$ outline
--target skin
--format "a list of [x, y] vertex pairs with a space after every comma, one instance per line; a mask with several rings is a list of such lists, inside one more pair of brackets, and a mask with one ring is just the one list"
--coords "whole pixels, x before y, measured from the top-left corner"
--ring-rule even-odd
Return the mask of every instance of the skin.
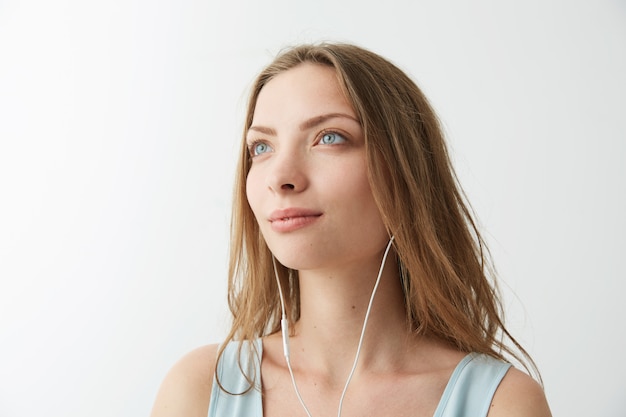
[[[353, 110], [343, 94], [332, 69], [314, 64], [302, 64], [274, 78], [261, 91], [247, 140], [253, 162], [247, 181], [248, 199], [267, 244], [280, 262], [299, 271], [301, 291], [301, 319], [294, 325], [295, 335], [290, 339], [292, 364], [300, 392], [313, 416], [336, 415], [339, 399], [353, 360], [367, 306], [388, 238], [367, 180], [363, 132]], [[349, 388], [342, 412], [343, 417], [369, 415], [432, 416], [453, 370], [465, 354], [431, 338], [416, 336], [406, 329], [402, 293], [393, 256], [387, 260], [372, 309], [358, 366]], [[217, 347], [210, 345], [191, 352], [174, 366], [163, 382], [152, 412], [152, 417], [207, 416]], [[280, 334], [264, 337], [262, 365], [263, 409], [265, 417], [305, 416], [295, 394], [283, 356]], [[488, 417], [534, 417], [551, 416], [541, 387], [527, 375], [511, 368], [496, 391]], [[285, 219], [282, 210], [294, 208], [306, 217]]]

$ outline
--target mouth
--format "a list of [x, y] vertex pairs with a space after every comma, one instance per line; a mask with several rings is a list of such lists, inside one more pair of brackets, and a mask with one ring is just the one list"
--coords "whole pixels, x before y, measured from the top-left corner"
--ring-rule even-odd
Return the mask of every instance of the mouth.
[[288, 208], [286, 209], [281, 209], [273, 211], [270, 215], [268, 219], [270, 222], [279, 221], [284, 221], [297, 218], [306, 217], [318, 217], [323, 214], [319, 211], [309, 209], [299, 208]]
[[299, 208], [289, 208], [287, 209], [274, 210], [268, 218], [269, 221], [273, 230], [279, 232], [290, 232], [307, 226], [317, 221], [322, 216], [321, 212], [314, 210]]

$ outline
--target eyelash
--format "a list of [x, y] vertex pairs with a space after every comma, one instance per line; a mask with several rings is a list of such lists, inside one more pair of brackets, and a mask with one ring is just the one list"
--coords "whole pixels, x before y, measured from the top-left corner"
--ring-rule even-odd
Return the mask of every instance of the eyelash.
[[267, 147], [271, 149], [271, 147], [266, 141], [262, 140], [254, 140], [254, 141], [250, 143], [247, 147], [248, 147], [248, 152], [250, 157], [253, 158], [260, 155], [255, 153], [255, 149], [258, 145], [263, 144], [267, 146]]
[[[325, 136], [330, 134], [335, 135], [341, 138], [346, 142], [348, 142], [347, 135], [343, 133], [336, 130], [331, 129], [323, 130], [316, 136], [315, 145], [325, 145], [321, 142]], [[255, 154], [255, 149], [258, 145], [262, 144], [266, 145], [269, 149], [273, 148], [264, 140], [255, 140], [247, 145], [249, 156], [253, 158], [267, 152], [263, 152], [259, 154]], [[340, 144], [331, 143], [326, 145], [332, 145], [336, 146]]]
[[[321, 131], [319, 135], [318, 135], [315, 143], [317, 144], [321, 144], [321, 142], [326, 135], [332, 134], [337, 136], [341, 138], [346, 142], [348, 141], [347, 135], [343, 133], [336, 130], [328, 129], [329, 130], [325, 130]], [[330, 144], [328, 145], [338, 145], [334, 143]]]

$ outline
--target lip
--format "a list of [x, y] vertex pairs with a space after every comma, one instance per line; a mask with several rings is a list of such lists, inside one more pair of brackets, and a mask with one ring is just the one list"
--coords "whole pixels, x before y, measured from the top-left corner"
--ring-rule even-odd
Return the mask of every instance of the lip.
[[288, 208], [286, 209], [281, 209], [273, 211], [268, 218], [272, 229], [277, 232], [283, 232], [281, 233], [289, 232], [303, 228], [317, 221], [322, 215], [322, 213], [316, 210], [301, 208]]

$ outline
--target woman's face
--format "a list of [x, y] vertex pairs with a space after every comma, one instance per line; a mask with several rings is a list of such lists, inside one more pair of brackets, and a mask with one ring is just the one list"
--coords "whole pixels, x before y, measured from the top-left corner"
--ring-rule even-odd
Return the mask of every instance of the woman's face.
[[291, 269], [304, 270], [343, 267], [370, 261], [380, 262], [380, 253], [389, 239], [368, 183], [364, 138], [362, 128], [352, 107], [341, 90], [333, 68], [308, 63], [302, 64], [275, 77], [263, 87], [258, 97], [252, 123], [246, 139], [252, 162], [247, 179], [247, 197], [266, 243], [279, 261]]

